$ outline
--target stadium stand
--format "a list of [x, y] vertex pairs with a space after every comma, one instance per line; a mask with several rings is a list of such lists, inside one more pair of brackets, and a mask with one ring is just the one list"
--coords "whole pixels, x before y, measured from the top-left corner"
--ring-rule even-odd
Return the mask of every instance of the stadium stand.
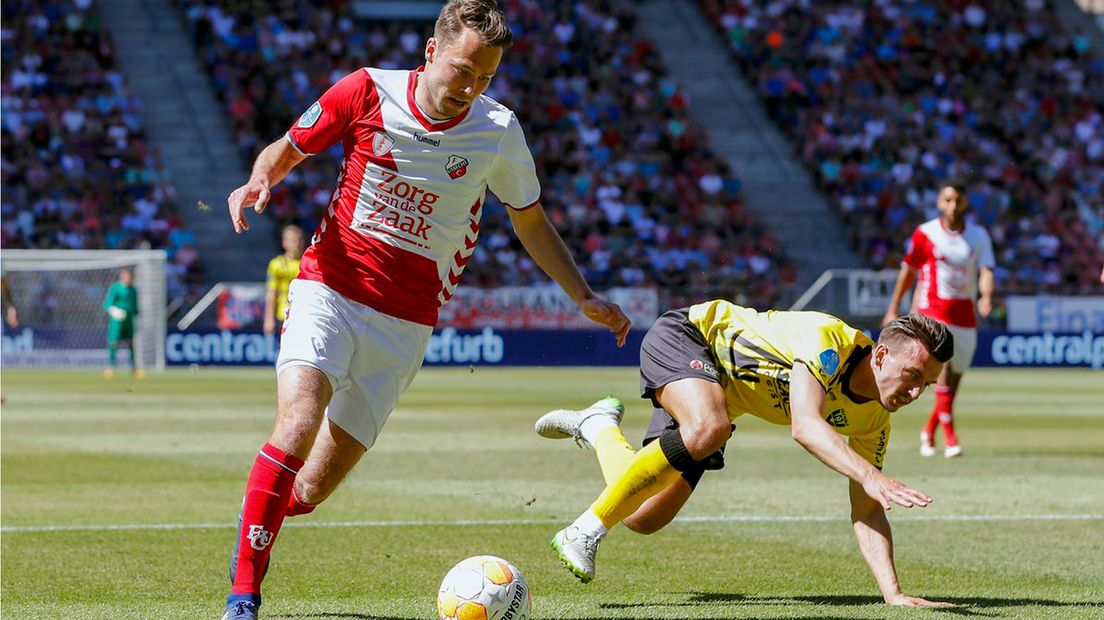
[[1045, 0], [1016, 3], [978, 3], [967, 0], [862, 3], [737, 0], [700, 0], [704, 11], [711, 17], [748, 77], [755, 83], [777, 123], [791, 138], [797, 156], [816, 174], [818, 183], [850, 226], [851, 241], [875, 267], [897, 267], [909, 229], [933, 216], [937, 182], [954, 177], [966, 180], [973, 210], [993, 236], [998, 262], [998, 288], [1002, 294], [1027, 293], [1098, 294], [1103, 290], [1098, 279], [1104, 248], [1104, 59], [1091, 54], [1085, 37], [1068, 33]]
[[39, 2], [15, 0], [3, 4], [2, 55], [2, 215], [2, 243], [5, 248], [52, 249], [165, 249], [168, 253], [169, 299], [185, 299], [200, 292], [204, 273], [192, 233], [184, 228], [176, 211], [174, 186], [164, 172], [157, 153], [148, 145], [139, 115], [141, 104], [128, 89], [125, 77], [116, 64], [115, 50], [91, 0]]
[[[597, 288], [658, 284], [664, 292], [663, 305], [674, 306], [713, 296], [731, 297], [762, 308], [777, 303], [796, 279], [793, 265], [785, 259], [777, 240], [743, 209], [739, 178], [710, 149], [704, 133], [689, 118], [684, 94], [666, 74], [649, 42], [633, 34], [635, 18], [628, 4], [585, 1], [571, 4], [511, 0], [505, 4], [517, 37], [488, 93], [518, 112], [542, 175], [542, 203], [579, 260], [587, 278]], [[243, 3], [226, 0], [180, 0], [180, 6], [193, 32], [196, 48], [230, 116], [242, 157], [250, 162], [261, 147], [284, 132], [293, 119], [337, 79], [359, 66], [404, 68], [420, 66], [424, 41], [433, 24], [363, 25], [330, 2]], [[483, 241], [463, 277], [467, 286], [534, 285], [545, 279], [512, 235], [503, 209], [485, 210]], [[295, 222], [310, 230], [329, 199], [340, 151], [302, 163], [274, 193], [270, 210], [281, 223]]]

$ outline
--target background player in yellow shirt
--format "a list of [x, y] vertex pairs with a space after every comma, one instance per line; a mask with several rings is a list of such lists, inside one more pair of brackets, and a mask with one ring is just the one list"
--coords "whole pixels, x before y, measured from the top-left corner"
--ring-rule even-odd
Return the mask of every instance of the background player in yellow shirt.
[[573, 437], [594, 447], [608, 486], [589, 509], [551, 541], [566, 566], [585, 584], [595, 576], [595, 554], [608, 529], [623, 521], [631, 530], [648, 534], [665, 526], [684, 505], [705, 470], [723, 468], [723, 448], [734, 428], [729, 422], [746, 412], [776, 424], [790, 425], [793, 438], [821, 462], [849, 478], [852, 522], [861, 549], [887, 604], [915, 606], [951, 606], [903, 594], [893, 561], [891, 528], [884, 512], [894, 503], [905, 507], [928, 506], [932, 498], [880, 473], [890, 433], [890, 413], [918, 398], [926, 386], [936, 381], [945, 362], [953, 356], [953, 339], [944, 325], [921, 315], [906, 315], [886, 325], [877, 342], [835, 317], [817, 312], [759, 312], [719, 300], [665, 313], [649, 330], [641, 345], [641, 395], [652, 400], [656, 409], [642, 449], [634, 452], [619, 428], [624, 405], [610, 396], [581, 411], [556, 410], [537, 420], [537, 433], [550, 438]]
[[269, 262], [267, 270], [265, 305], [265, 313], [263, 327], [265, 335], [275, 333], [286, 317], [289, 306], [288, 293], [290, 283], [298, 276], [300, 259], [304, 251], [304, 234], [302, 229], [294, 224], [283, 227], [281, 239], [284, 253], [275, 257]]

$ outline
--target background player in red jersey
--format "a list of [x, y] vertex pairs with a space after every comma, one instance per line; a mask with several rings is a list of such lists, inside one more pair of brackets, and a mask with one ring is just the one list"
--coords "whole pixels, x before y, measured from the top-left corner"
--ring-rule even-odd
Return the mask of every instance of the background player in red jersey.
[[287, 134], [260, 152], [249, 181], [229, 195], [228, 208], [236, 232], [248, 229], [244, 208], [262, 212], [274, 185], [307, 156], [342, 144], [344, 161], [332, 199], [301, 260], [299, 275], [289, 288], [290, 307], [277, 364], [277, 418], [272, 434], [257, 456], [248, 481], [230, 570], [232, 585], [223, 620], [254, 620], [261, 602], [260, 587], [272, 548], [285, 516], [304, 515], [329, 496], [375, 440], [398, 399], [419, 369], [439, 309], [452, 295], [475, 248], [486, 189], [490, 189], [506, 206], [515, 232], [536, 263], [563, 288], [589, 318], [609, 328], [622, 346], [631, 324], [621, 308], [594, 295], [539, 204], [540, 186], [521, 126], [512, 111], [484, 95], [512, 38], [505, 16], [494, 0], [451, 0], [443, 8], [425, 48], [425, 66], [409, 72], [365, 67], [341, 79], [304, 112]]
[[963, 373], [970, 367], [977, 342], [977, 312], [986, 318], [992, 310], [995, 262], [990, 237], [983, 227], [965, 217], [969, 207], [964, 185], [950, 182], [941, 186], [937, 201], [940, 216], [919, 226], [912, 235], [908, 251], [902, 263], [891, 300], [883, 321], [884, 326], [899, 316], [899, 308], [904, 295], [918, 279], [913, 305], [917, 312], [945, 323], [955, 338], [955, 355], [946, 365], [935, 388], [935, 404], [928, 421], [920, 435], [920, 451], [923, 456], [934, 456], [935, 425], [941, 425], [945, 435], [945, 457], [961, 456], [962, 449], [954, 430], [953, 403]]

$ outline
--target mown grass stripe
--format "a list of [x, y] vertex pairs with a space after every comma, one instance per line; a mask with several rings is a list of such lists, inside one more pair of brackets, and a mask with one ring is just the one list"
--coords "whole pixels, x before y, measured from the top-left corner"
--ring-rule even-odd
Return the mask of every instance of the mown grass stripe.
[[[560, 524], [566, 523], [566, 519], [493, 519], [489, 520], [404, 520], [382, 521], [286, 522], [283, 527], [320, 528], [349, 528], [438, 527], [506, 526]], [[185, 530], [232, 529], [237, 524], [228, 523], [165, 524], [74, 525], [16, 526], [0, 528], [0, 533], [91, 532], [154, 530]], [[983, 522], [1078, 521], [1104, 521], [1104, 514], [1040, 514], [1035, 515], [920, 515], [895, 517], [893, 521], [944, 522]], [[689, 516], [676, 518], [675, 522], [690, 523], [760, 522], [765, 523], [800, 522], [846, 522], [846, 517], [823, 515], [719, 515], [715, 516]]]

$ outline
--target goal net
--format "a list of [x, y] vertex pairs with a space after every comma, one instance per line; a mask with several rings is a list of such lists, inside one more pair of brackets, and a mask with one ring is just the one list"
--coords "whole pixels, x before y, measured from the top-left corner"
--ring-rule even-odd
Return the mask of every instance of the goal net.
[[166, 323], [166, 297], [165, 252], [158, 250], [4, 250], [0, 255], [0, 268], [3, 272], [6, 313], [9, 302], [16, 307], [18, 324], [13, 326], [4, 320], [2, 362], [5, 367], [104, 367], [107, 362], [106, 337], [108, 318], [103, 303], [108, 289], [118, 278], [120, 270], [129, 267], [134, 271], [133, 283], [138, 293], [139, 314], [136, 320], [133, 344], [138, 367], [149, 370], [163, 370]]

